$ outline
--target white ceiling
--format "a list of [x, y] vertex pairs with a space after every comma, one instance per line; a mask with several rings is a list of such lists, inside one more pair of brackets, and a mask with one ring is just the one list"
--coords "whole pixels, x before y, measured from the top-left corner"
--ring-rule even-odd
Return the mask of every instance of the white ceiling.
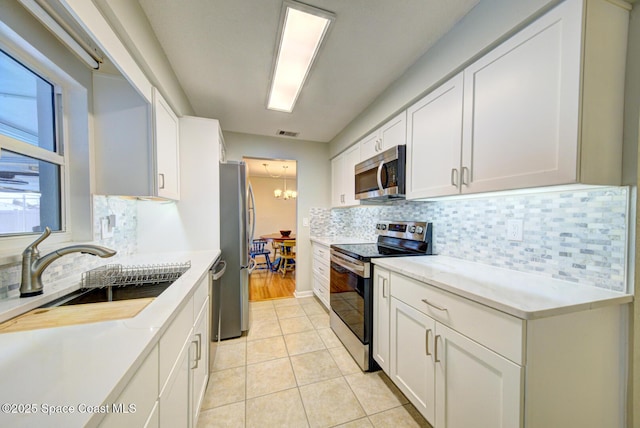
[[335, 13], [336, 18], [292, 114], [270, 111], [265, 108], [282, 0], [138, 0], [170, 62], [197, 116], [219, 119], [224, 130], [253, 134], [275, 136], [278, 130], [299, 132], [297, 139], [328, 142], [348, 124], [476, 4], [478, 0], [307, 0], [309, 4]]

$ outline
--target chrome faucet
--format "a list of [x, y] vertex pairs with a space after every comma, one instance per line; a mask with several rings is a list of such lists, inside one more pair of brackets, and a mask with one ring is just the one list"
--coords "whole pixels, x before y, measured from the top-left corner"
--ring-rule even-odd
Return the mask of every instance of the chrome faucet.
[[44, 270], [53, 262], [59, 258], [65, 255], [76, 252], [98, 256], [102, 258], [113, 257], [116, 253], [116, 251], [103, 247], [94, 245], [75, 245], [62, 248], [41, 257], [37, 247], [42, 242], [51, 234], [50, 228], [46, 227], [42, 235], [39, 237], [24, 250], [22, 254], [22, 276], [20, 290], [20, 297], [29, 297], [41, 294], [43, 293], [42, 275]]

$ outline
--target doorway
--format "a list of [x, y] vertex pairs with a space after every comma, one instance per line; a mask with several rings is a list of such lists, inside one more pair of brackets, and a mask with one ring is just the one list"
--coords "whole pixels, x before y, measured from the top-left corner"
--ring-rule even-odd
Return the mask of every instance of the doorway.
[[[297, 161], [291, 160], [243, 157], [243, 161], [247, 164], [248, 181], [253, 190], [254, 196], [255, 219], [254, 242], [256, 246], [253, 257], [256, 266], [249, 278], [249, 301], [257, 301], [293, 297], [296, 288], [295, 245], [291, 250], [287, 250], [290, 241], [295, 241], [297, 222]], [[289, 234], [288, 239], [280, 233]], [[285, 251], [285, 257], [281, 254]]]

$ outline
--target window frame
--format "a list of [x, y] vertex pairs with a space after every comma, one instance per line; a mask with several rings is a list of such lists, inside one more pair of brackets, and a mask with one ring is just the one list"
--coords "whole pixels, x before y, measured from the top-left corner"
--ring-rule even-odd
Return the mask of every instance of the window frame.
[[[53, 152], [13, 138], [5, 135], [0, 135], [0, 148], [49, 162], [59, 166], [60, 180], [60, 222], [61, 230], [53, 232], [46, 245], [72, 241], [70, 182], [69, 175], [70, 168], [69, 119], [68, 114], [71, 110], [67, 94], [74, 88], [81, 86], [50, 59], [36, 49], [0, 21], [0, 49], [29, 70], [53, 85], [54, 89], [54, 122], [57, 151]], [[15, 253], [15, 249], [22, 249], [34, 241], [42, 232], [26, 232], [13, 234], [0, 235], [0, 256], [4, 253]]]

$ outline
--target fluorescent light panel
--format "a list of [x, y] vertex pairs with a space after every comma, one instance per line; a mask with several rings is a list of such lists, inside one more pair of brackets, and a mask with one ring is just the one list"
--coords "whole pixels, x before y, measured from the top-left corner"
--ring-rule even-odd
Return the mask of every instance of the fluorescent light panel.
[[283, 16], [276, 59], [272, 74], [272, 80], [267, 105], [268, 109], [286, 112], [291, 112], [294, 106], [323, 40], [334, 17], [331, 13], [305, 5], [289, 1], [285, 1], [283, 5]]

